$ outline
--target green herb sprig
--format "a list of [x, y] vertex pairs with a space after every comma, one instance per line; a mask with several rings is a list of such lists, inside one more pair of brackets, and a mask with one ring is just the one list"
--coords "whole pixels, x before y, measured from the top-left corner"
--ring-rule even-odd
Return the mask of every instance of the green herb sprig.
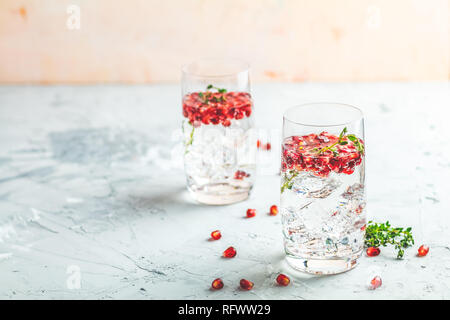
[[285, 189], [292, 189], [293, 183], [294, 183], [293, 179], [297, 176], [299, 172], [295, 170], [290, 170], [289, 173], [284, 173], [283, 180], [284, 178], [283, 183], [281, 187], [281, 193], [283, 193]]
[[334, 156], [338, 155], [336, 148], [333, 148], [337, 145], [347, 145], [348, 143], [349, 142], [343, 140], [346, 138], [353, 142], [358, 151], [363, 155], [364, 155], [364, 146], [361, 142], [359, 138], [358, 138], [353, 134], [346, 135], [347, 131], [347, 130], [346, 126], [344, 128], [340, 134], [339, 137], [338, 141], [327, 147], [325, 147], [317, 151], [319, 155], [320, 154], [328, 150], [333, 151]]
[[209, 84], [206, 89], [206, 91], [205, 93], [201, 92], [198, 93], [199, 97], [204, 101], [202, 101], [203, 103], [208, 105], [210, 101], [218, 103], [219, 102], [225, 102], [226, 100], [225, 96], [223, 95], [222, 95], [219, 97], [214, 96], [211, 98], [212, 93], [208, 90], [215, 89], [220, 93], [222, 93], [222, 94], [227, 92], [227, 90], [222, 88], [218, 88], [214, 86], [211, 84]]
[[[189, 122], [188, 122], [192, 127], [192, 129], [190, 133], [189, 138], [186, 142], [185, 145], [185, 153], [186, 155], [189, 151], [189, 146], [193, 144], [194, 133], [195, 127]], [[183, 128], [183, 133], [184, 131], [184, 126]]]
[[412, 228], [411, 227], [405, 228], [392, 228], [388, 220], [386, 223], [374, 223], [373, 221], [369, 221], [366, 228], [365, 245], [367, 247], [378, 247], [382, 246], [385, 247], [388, 245], [394, 245], [397, 252], [397, 259], [402, 259], [404, 255], [404, 249], [409, 247], [414, 244], [414, 240], [411, 232]]
[[205, 92], [207, 93], [200, 92], [198, 93], [199, 97], [204, 101], [202, 101], [203, 103], [208, 105], [210, 101], [211, 92]]
[[347, 132], [347, 128], [345, 127], [340, 134], [339, 137], [338, 141], [327, 147], [325, 147], [319, 150], [318, 153], [319, 154], [320, 154], [328, 150], [334, 151], [332, 152], [334, 153], [338, 151], [333, 147], [337, 145], [337, 144], [344, 145], [348, 143], [347, 141], [343, 141], [344, 136], [345, 138], [345, 133]]
[[225, 89], [216, 87], [211, 84], [210, 84], [207, 86], [207, 90], [214, 89], [215, 89], [220, 93], [225, 93], [228, 91]]
[[362, 144], [360, 139], [355, 136], [356, 135], [350, 134], [352, 135], [347, 135], [347, 138], [354, 143], [355, 146], [362, 155], [364, 155], [365, 151], [364, 146], [364, 144]]

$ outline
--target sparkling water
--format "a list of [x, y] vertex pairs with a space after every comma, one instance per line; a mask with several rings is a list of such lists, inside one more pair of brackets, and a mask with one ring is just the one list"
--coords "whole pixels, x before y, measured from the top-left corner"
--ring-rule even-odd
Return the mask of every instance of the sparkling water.
[[332, 172], [326, 177], [319, 177], [308, 171], [299, 171], [293, 179], [292, 187], [284, 190], [281, 195], [281, 211], [285, 248], [288, 260], [294, 267], [307, 271], [310, 267], [316, 273], [333, 273], [340, 268], [347, 269], [353, 267], [347, 265], [355, 262], [363, 250], [366, 219], [365, 217], [364, 162], [351, 174], [347, 174]]
[[226, 127], [221, 125], [206, 125], [202, 124], [195, 127], [185, 120], [183, 124], [184, 140], [186, 148], [185, 153], [185, 171], [187, 179], [188, 188], [198, 201], [210, 204], [225, 204], [243, 200], [247, 198], [252, 187], [255, 173], [255, 163], [256, 143], [251, 116], [239, 120], [233, 119], [230, 126]]

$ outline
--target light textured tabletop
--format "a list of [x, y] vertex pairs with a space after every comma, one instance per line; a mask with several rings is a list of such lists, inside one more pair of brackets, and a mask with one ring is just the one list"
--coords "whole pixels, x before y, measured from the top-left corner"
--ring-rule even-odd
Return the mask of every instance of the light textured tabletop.
[[[227, 206], [211, 207], [194, 203], [187, 194], [180, 156], [179, 130], [181, 119], [180, 90], [177, 85], [139, 86], [0, 86], [0, 299], [33, 299], [61, 298], [88, 299], [348, 299], [450, 298], [450, 192], [449, 83], [422, 83], [306, 84], [262, 84], [253, 86], [257, 127], [272, 132], [274, 150], [264, 155], [274, 167], [261, 166], [251, 197], [247, 201]], [[284, 263], [280, 217], [267, 216], [268, 206], [279, 203], [279, 177], [276, 173], [280, 161], [276, 138], [281, 128], [283, 111], [289, 106], [314, 101], [342, 102], [357, 105], [364, 111], [366, 123], [367, 213], [369, 218], [401, 226], [412, 226], [417, 245], [407, 250], [403, 260], [396, 260], [394, 249], [386, 248], [376, 258], [362, 257], [357, 269], [335, 276], [313, 277], [293, 271]], [[374, 272], [382, 276], [383, 286], [373, 291], [366, 289], [367, 279]], [[288, 287], [277, 287], [273, 279], [280, 272], [290, 275], [293, 283]], [[237, 288], [241, 277], [255, 282], [254, 290], [244, 293]], [[238, 254], [234, 259], [222, 259], [221, 254], [230, 244], [237, 248]], [[224, 279], [225, 287], [219, 291], [210, 291], [211, 281], [217, 277]], [[430, 245], [430, 253], [424, 258], [416, 257], [417, 247], [423, 243]], [[208, 241], [210, 232], [219, 228], [224, 236], [218, 241]], [[259, 212], [254, 219], [244, 219], [246, 208], [256, 208]]]

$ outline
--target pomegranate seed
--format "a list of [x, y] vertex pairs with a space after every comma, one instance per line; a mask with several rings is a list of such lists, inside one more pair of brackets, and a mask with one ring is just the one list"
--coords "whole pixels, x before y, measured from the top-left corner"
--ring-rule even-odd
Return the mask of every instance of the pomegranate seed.
[[244, 114], [243, 112], [239, 112], [235, 115], [235, 119], [238, 120], [242, 119], [244, 118]]
[[427, 255], [429, 251], [429, 247], [426, 245], [421, 245], [418, 250], [418, 256], [422, 257]]
[[276, 279], [277, 283], [282, 286], [288, 286], [290, 282], [289, 276], [288, 278], [287, 276], [283, 274], [279, 274]]
[[236, 256], [236, 252], [237, 253], [235, 248], [231, 246], [232, 247], [227, 248], [223, 253], [223, 257], [228, 258], [232, 258]]
[[216, 230], [211, 233], [211, 238], [215, 240], [219, 240], [221, 237], [221, 232], [218, 230]]
[[216, 290], [218, 290], [222, 289], [224, 285], [223, 281], [219, 278], [218, 278], [214, 280], [213, 281], [211, 287]]
[[231, 125], [231, 121], [230, 120], [226, 120], [222, 122], [222, 125], [225, 127], [227, 127]]
[[267, 143], [265, 147], [265, 150], [271, 150], [271, 144], [269, 143]]
[[247, 218], [251, 218], [255, 216], [256, 214], [256, 209], [248, 209], [246, 213], [247, 217]]
[[378, 256], [380, 253], [380, 249], [377, 247], [370, 247], [368, 248], [367, 248], [366, 252], [368, 256], [373, 257]]
[[381, 277], [377, 276], [376, 276], [370, 281], [369, 288], [369, 289], [374, 290], [382, 285], [382, 282]]
[[257, 140], [257, 148], [260, 148], [261, 146], [261, 141], [259, 140]]
[[251, 290], [253, 288], [254, 284], [254, 283], [250, 281], [245, 279], [241, 279], [240, 281], [240, 285], [241, 289], [246, 290]]
[[272, 205], [270, 208], [270, 215], [274, 216], [278, 214], [278, 209], [276, 205]]

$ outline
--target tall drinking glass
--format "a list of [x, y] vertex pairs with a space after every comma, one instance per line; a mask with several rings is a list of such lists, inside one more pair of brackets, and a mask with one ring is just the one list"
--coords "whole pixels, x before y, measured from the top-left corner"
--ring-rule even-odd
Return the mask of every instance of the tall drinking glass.
[[365, 210], [365, 150], [363, 113], [357, 108], [349, 105], [333, 103], [312, 103], [289, 108], [284, 115], [282, 151], [281, 194], [281, 211], [285, 250], [287, 262], [294, 268], [308, 273], [319, 274], [333, 274], [343, 272], [355, 267], [363, 249], [366, 223]]
[[252, 188], [255, 171], [256, 153], [256, 145], [253, 130], [253, 104], [250, 92], [249, 71], [249, 65], [239, 60], [229, 59], [204, 59], [192, 63], [182, 68], [182, 96], [183, 128], [185, 148], [184, 162], [188, 188], [195, 200], [202, 203], [214, 205], [229, 204], [247, 199]]

